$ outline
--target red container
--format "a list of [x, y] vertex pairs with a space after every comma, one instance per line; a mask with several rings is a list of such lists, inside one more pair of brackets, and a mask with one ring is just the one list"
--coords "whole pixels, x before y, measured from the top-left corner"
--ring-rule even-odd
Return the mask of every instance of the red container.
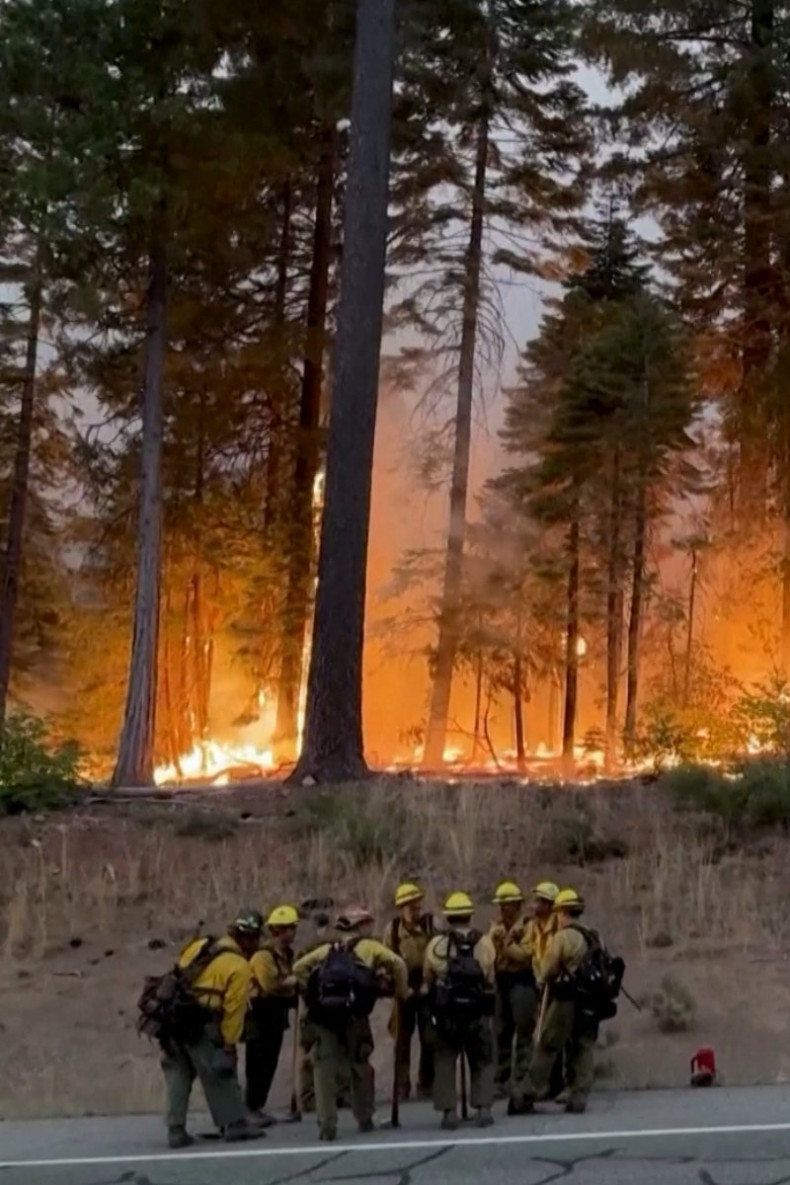
[[716, 1062], [714, 1049], [708, 1047], [704, 1047], [697, 1050], [691, 1061], [691, 1085], [710, 1085], [716, 1078]]

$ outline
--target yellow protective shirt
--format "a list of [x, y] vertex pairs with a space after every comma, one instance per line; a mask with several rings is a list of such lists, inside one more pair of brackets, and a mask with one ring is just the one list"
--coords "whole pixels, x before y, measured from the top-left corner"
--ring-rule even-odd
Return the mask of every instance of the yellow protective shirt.
[[580, 965], [588, 949], [587, 941], [579, 931], [569, 927], [558, 929], [550, 940], [546, 954], [542, 962], [538, 979], [539, 984], [551, 983], [565, 974], [573, 975]]
[[293, 987], [284, 986], [284, 981], [292, 975], [294, 958], [292, 951], [284, 950], [272, 944], [261, 948], [253, 954], [250, 960], [250, 967], [252, 974], [252, 997], [255, 999], [271, 997], [286, 997], [295, 995]]
[[429, 927], [427, 923], [410, 926], [399, 916], [396, 929], [395, 919], [389, 923], [385, 929], [382, 941], [384, 946], [398, 954], [404, 960], [413, 982], [416, 972], [421, 975], [426, 951], [430, 938], [426, 931]]
[[[394, 982], [396, 997], [406, 999], [408, 988], [407, 968], [404, 960], [374, 938], [360, 938], [354, 946], [353, 955], [374, 972], [385, 972]], [[300, 957], [293, 966], [293, 973], [297, 978], [301, 991], [305, 990], [312, 972], [329, 954], [332, 944], [327, 942]]]
[[[224, 1043], [229, 1046], [236, 1045], [241, 1039], [252, 983], [252, 975], [249, 963], [234, 940], [228, 936], [217, 941], [222, 951], [196, 978], [193, 985], [194, 994], [203, 1006], [221, 1014], [221, 1031]], [[187, 968], [208, 942], [208, 938], [201, 937], [193, 940], [183, 949], [178, 961], [180, 967]]]
[[551, 939], [558, 930], [557, 914], [550, 914], [546, 919], [532, 918], [527, 922], [523, 942], [525, 947], [530, 950], [533, 963], [533, 969], [536, 979], [540, 978], [542, 963], [546, 956]]
[[[437, 980], [444, 977], [447, 971], [448, 962], [449, 934], [441, 934], [433, 938], [427, 947], [424, 964], [424, 981], [426, 988], [430, 988]], [[495, 980], [496, 954], [493, 942], [488, 935], [482, 935], [475, 946], [474, 955], [482, 970], [488, 984], [493, 988]], [[461, 936], [465, 936], [471, 932], [471, 928], [459, 929], [454, 932]]]
[[511, 974], [531, 970], [533, 962], [533, 950], [528, 938], [529, 923], [522, 919], [508, 929], [501, 921], [493, 923], [488, 934], [494, 946], [496, 954], [496, 973]]

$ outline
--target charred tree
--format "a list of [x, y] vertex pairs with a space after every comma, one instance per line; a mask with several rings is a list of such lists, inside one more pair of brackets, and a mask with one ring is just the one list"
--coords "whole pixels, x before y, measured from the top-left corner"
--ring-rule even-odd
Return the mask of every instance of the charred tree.
[[607, 652], [606, 685], [605, 760], [607, 772], [616, 767], [618, 739], [618, 707], [620, 675], [622, 656], [623, 601], [622, 524], [622, 499], [619, 449], [615, 447], [612, 462], [612, 481], [610, 503], [607, 578]]
[[278, 693], [276, 740], [285, 752], [295, 754], [298, 728], [298, 706], [305, 636], [311, 606], [314, 547], [313, 490], [320, 463], [320, 430], [327, 314], [332, 254], [332, 218], [335, 176], [336, 133], [334, 128], [326, 128], [323, 134], [317, 174], [313, 246], [306, 321], [306, 342], [300, 400], [295, 462], [290, 503], [291, 526], [282, 637], [282, 649]]
[[162, 547], [162, 483], [163, 385], [167, 340], [167, 301], [168, 279], [167, 250], [163, 208], [155, 216], [149, 258], [149, 279], [147, 297], [147, 326], [142, 404], [141, 472], [137, 553], [137, 573], [132, 644], [125, 707], [117, 761], [112, 777], [112, 787], [150, 786], [153, 782]]
[[329, 422], [324, 512], [322, 521], [315, 616], [309, 673], [303, 750], [293, 776], [297, 781], [337, 782], [362, 777], [367, 773], [362, 736], [362, 679], [368, 539], [385, 276], [395, 24], [395, 0], [358, 0], [344, 243], [332, 405]]
[[42, 303], [42, 286], [39, 251], [31, 280], [28, 299], [29, 313], [26, 333], [25, 356], [8, 517], [7, 537], [3, 558], [2, 581], [0, 585], [0, 721], [5, 720], [12, 667], [14, 629], [23, 554], [25, 525], [28, 499], [35, 411], [37, 366]]
[[477, 129], [476, 160], [469, 239], [465, 261], [462, 321], [455, 421], [455, 435], [450, 497], [450, 512], [436, 654], [423, 764], [428, 769], [436, 769], [442, 764], [445, 745], [453, 675], [460, 637], [460, 603], [463, 551], [465, 540], [476, 347], [481, 284], [486, 182], [489, 149], [490, 115], [488, 107], [483, 105]]
[[580, 638], [580, 529], [578, 500], [574, 500], [570, 513], [567, 550], [568, 560], [568, 570], [565, 651], [565, 688], [563, 718], [562, 758], [565, 774], [571, 774], [575, 767], [575, 738], [577, 709]]

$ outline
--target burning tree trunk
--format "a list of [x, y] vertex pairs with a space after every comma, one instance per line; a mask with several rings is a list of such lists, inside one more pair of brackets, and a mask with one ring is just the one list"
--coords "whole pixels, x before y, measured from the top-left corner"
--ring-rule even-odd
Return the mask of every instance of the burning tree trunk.
[[335, 175], [336, 135], [334, 128], [327, 128], [324, 133], [317, 178], [313, 248], [307, 313], [306, 344], [300, 402], [296, 457], [291, 500], [292, 528], [290, 535], [289, 564], [283, 620], [281, 664], [278, 691], [276, 738], [285, 751], [295, 752], [298, 727], [298, 706], [305, 634], [311, 603], [311, 582], [313, 563], [313, 489], [320, 462], [319, 435], [332, 245], [332, 217]]
[[579, 648], [580, 644], [580, 608], [579, 601], [580, 579], [580, 530], [578, 501], [573, 501], [568, 536], [568, 573], [565, 653], [565, 690], [562, 750], [563, 766], [566, 774], [572, 773], [575, 766], [575, 756], [574, 752], [578, 691]]
[[293, 777], [333, 782], [366, 775], [362, 731], [362, 670], [368, 538], [385, 275], [391, 112], [395, 30], [395, 0], [358, 0], [343, 261], [332, 406], [329, 423], [324, 513], [322, 522], [316, 607], [308, 686], [303, 750]]
[[625, 723], [625, 740], [627, 752], [632, 753], [636, 741], [637, 721], [637, 703], [639, 679], [642, 614], [644, 598], [647, 504], [646, 477], [640, 472], [636, 498], [631, 584], [631, 601], [628, 628], [627, 691]]
[[475, 678], [475, 699], [472, 752], [472, 762], [477, 759], [481, 746], [482, 700], [484, 661], [482, 648], [477, 651]]
[[605, 758], [606, 769], [611, 772], [616, 764], [618, 728], [618, 700], [622, 646], [623, 602], [622, 541], [622, 506], [619, 449], [615, 448], [612, 465], [612, 480], [610, 510], [607, 585], [607, 662], [606, 685]]
[[194, 499], [198, 521], [198, 532], [195, 542], [195, 557], [191, 588], [192, 621], [193, 691], [192, 701], [194, 706], [193, 730], [196, 739], [202, 743], [207, 739], [209, 728], [209, 712], [213, 641], [207, 621], [205, 602], [204, 575], [200, 541], [200, 510], [204, 497], [205, 430], [206, 390], [201, 387], [198, 414]]
[[520, 773], [526, 770], [526, 752], [523, 705], [524, 701], [523, 666], [521, 652], [517, 651], [514, 655], [513, 670], [513, 683], [514, 717], [517, 767]]
[[11, 674], [15, 616], [18, 596], [28, 495], [34, 421], [37, 364], [42, 300], [42, 285], [39, 250], [37, 256], [29, 294], [29, 309], [22, 388], [8, 518], [8, 531], [3, 559], [2, 582], [0, 586], [0, 721], [5, 719]]
[[155, 216], [150, 253], [150, 273], [147, 297], [147, 329], [142, 405], [141, 475], [138, 538], [138, 556], [133, 635], [126, 701], [117, 762], [112, 778], [112, 786], [148, 786], [153, 783], [157, 677], [157, 657], [160, 607], [162, 512], [162, 479], [161, 468], [163, 425], [162, 389], [167, 343], [167, 257], [163, 207]]
[[488, 108], [484, 106], [477, 129], [476, 160], [469, 242], [465, 261], [464, 292], [455, 424], [455, 442], [450, 497], [450, 514], [435, 666], [423, 763], [429, 769], [435, 769], [442, 763], [445, 744], [453, 674], [459, 641], [459, 611], [468, 488], [475, 358], [481, 282], [486, 180], [489, 148], [490, 118]]

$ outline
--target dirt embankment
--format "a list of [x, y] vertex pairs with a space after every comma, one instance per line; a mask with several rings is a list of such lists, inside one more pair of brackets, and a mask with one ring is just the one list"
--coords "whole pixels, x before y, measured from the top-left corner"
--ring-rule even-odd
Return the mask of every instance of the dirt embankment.
[[[628, 960], [627, 987], [647, 1005], [640, 1014], [626, 1002], [602, 1034], [597, 1070], [601, 1087], [680, 1085], [688, 1080], [688, 1061], [698, 1045], [713, 1045], [727, 1083], [775, 1082], [790, 1079], [790, 1046], [786, 1039], [790, 1009], [789, 841], [784, 835], [728, 834], [714, 819], [675, 810], [656, 787], [633, 785], [574, 790], [490, 783], [425, 786], [405, 780], [323, 794], [269, 784], [203, 799], [97, 806], [46, 818], [0, 822], [0, 1029], [4, 1054], [0, 1066], [0, 1116], [148, 1111], [160, 1106], [161, 1088], [156, 1051], [135, 1036], [135, 1002], [144, 974], [164, 968], [197, 926], [220, 931], [238, 904], [363, 900], [375, 906], [384, 924], [394, 884], [404, 876], [420, 878], [434, 907], [450, 888], [463, 887], [487, 903], [497, 879], [513, 875], [525, 885], [547, 877], [579, 888], [588, 900], [588, 918]], [[391, 1072], [384, 1005], [376, 1013], [378, 1080], [383, 1090]], [[285, 1098], [289, 1066], [285, 1063], [276, 1090]]]

